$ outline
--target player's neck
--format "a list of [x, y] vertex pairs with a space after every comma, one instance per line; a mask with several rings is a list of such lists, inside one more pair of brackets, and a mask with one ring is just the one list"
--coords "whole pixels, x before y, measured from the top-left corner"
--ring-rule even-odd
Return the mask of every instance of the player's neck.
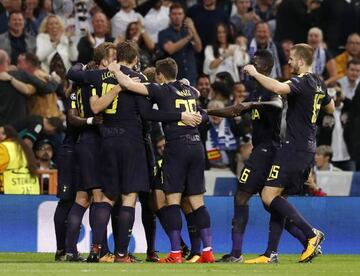
[[132, 64], [130, 64], [124, 61], [121, 61], [117, 63], [121, 66], [125, 66], [131, 68], [132, 66]]
[[301, 75], [299, 74], [313, 73], [312, 67], [310, 66], [303, 66], [305, 67], [300, 67], [299, 70], [298, 74]]

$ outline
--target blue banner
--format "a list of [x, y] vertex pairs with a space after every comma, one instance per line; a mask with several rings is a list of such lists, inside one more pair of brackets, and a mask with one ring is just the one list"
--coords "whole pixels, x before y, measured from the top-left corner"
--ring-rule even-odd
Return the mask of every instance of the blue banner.
[[[55, 252], [56, 244], [53, 222], [53, 216], [58, 200], [52, 196], [21, 196], [1, 195], [0, 200], [0, 252]], [[315, 227], [323, 231], [326, 236], [323, 246], [324, 254], [360, 254], [360, 216], [356, 214], [360, 208], [360, 197], [294, 197], [289, 199], [302, 213], [307, 220]], [[229, 252], [231, 248], [231, 222], [233, 214], [233, 197], [217, 197], [206, 197], [206, 204], [211, 214], [213, 240], [215, 252]], [[268, 225], [269, 215], [263, 208], [259, 197], [254, 197], [250, 202], [250, 214], [243, 245], [244, 253], [263, 253], [267, 246]], [[133, 236], [130, 246], [130, 251], [142, 252], [146, 251], [146, 244], [140, 216], [142, 207], [138, 203], [136, 213], [136, 219], [134, 227]], [[279, 248], [280, 253], [300, 253], [303, 249], [300, 243], [284, 231]], [[88, 252], [91, 241], [91, 232], [88, 222], [88, 214], [86, 213], [78, 246], [80, 252]], [[156, 224], [158, 228], [157, 235], [156, 249], [162, 252], [169, 252], [169, 243], [160, 225]], [[183, 220], [183, 237], [188, 242], [188, 236], [186, 230], [186, 221]], [[110, 246], [112, 246], [111, 228], [108, 226]]]

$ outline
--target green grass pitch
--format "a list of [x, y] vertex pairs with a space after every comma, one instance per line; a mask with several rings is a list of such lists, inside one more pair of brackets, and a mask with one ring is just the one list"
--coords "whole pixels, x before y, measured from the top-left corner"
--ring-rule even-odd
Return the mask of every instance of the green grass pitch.
[[[360, 255], [324, 255], [319, 257], [309, 264], [301, 264], [297, 263], [298, 255], [281, 255], [279, 264], [252, 265], [236, 264], [223, 264], [219, 263], [211, 264], [178, 264], [174, 265], [168, 264], [143, 263], [137, 264], [98, 264], [76, 263], [55, 263], [53, 260], [53, 254], [43, 253], [0, 253], [0, 275], [9, 275], [13, 276], [20, 275], [59, 275], [66, 276], [95, 275], [99, 276], [106, 275], [154, 275], [158, 276], [165, 275], [197, 276], [206, 275], [236, 275], [240, 276], [247, 275], [320, 275], [328, 276], [333, 275], [360, 275]], [[142, 254], [135, 254], [142, 259], [146, 257]], [[247, 255], [248, 259], [256, 255]]]

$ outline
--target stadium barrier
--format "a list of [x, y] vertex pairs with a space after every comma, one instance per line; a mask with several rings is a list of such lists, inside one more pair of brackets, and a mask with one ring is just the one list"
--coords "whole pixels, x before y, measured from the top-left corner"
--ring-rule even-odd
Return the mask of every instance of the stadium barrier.
[[[316, 177], [317, 185], [329, 196], [360, 196], [360, 172], [349, 172], [342, 171], [338, 172], [317, 172]], [[205, 172], [206, 185], [207, 189], [206, 195], [223, 196], [231, 196], [235, 194], [237, 185], [237, 180], [235, 175], [231, 171], [222, 169], [212, 169]]]
[[[53, 219], [53, 215], [57, 204], [56, 196], [0, 195], [0, 252], [54, 252], [56, 247]], [[326, 233], [326, 239], [323, 245], [324, 254], [360, 254], [360, 216], [356, 215], [357, 210], [360, 210], [360, 198], [354, 197], [291, 197], [290, 201], [295, 204], [308, 220]], [[211, 214], [214, 246], [215, 252], [229, 252], [231, 245], [231, 221], [233, 213], [233, 199], [229, 197], [206, 196], [206, 203]], [[244, 253], [262, 253], [266, 247], [268, 231], [267, 226], [269, 215], [263, 208], [260, 199], [256, 196], [250, 201], [250, 218], [245, 236]], [[137, 202], [136, 216], [130, 248], [134, 252], [146, 252], [146, 245], [144, 232], [141, 222], [141, 206]], [[288, 234], [284, 232], [279, 249], [279, 253], [298, 253], [302, 252], [302, 245]], [[84, 218], [78, 248], [80, 252], [89, 252], [91, 233], [88, 221], [88, 211]], [[169, 251], [169, 243], [160, 225], [158, 223], [157, 240], [157, 250], [164, 252]], [[184, 219], [183, 224], [183, 236], [187, 242], [188, 238], [186, 232], [186, 223]], [[110, 225], [108, 229], [110, 248], [113, 248]]]

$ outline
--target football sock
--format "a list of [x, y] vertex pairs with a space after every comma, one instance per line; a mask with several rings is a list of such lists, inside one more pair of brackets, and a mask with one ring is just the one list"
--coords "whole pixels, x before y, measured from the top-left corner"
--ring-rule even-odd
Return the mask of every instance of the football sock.
[[291, 220], [287, 218], [285, 222], [285, 229], [294, 237], [300, 241], [300, 242], [304, 247], [305, 248], [307, 247], [307, 243], [308, 243], [306, 236], [304, 234]]
[[313, 238], [315, 235], [312, 229], [313, 228], [302, 216], [287, 200], [279, 196], [276, 196], [272, 201], [270, 205], [271, 209], [276, 211], [283, 215], [285, 217], [287, 217], [292, 220], [295, 225], [303, 232], [307, 239]]
[[203, 248], [212, 247], [212, 238], [210, 226], [210, 216], [206, 207], [204, 205], [193, 211], [194, 218], [195, 224], [196, 222], [197, 229], [199, 229], [201, 240], [203, 244]]
[[119, 210], [118, 217], [118, 236], [116, 237], [118, 240], [118, 247], [119, 247], [117, 252], [122, 255], [127, 255], [128, 247], [132, 232], [135, 216], [135, 208], [127, 206], [121, 206]]
[[195, 217], [193, 213], [193, 212], [190, 213], [185, 215], [187, 223], [188, 230], [190, 242], [191, 244], [191, 253], [194, 254], [199, 254], [201, 251], [201, 238], [200, 233], [197, 228], [196, 225]]
[[167, 207], [166, 206], [161, 208], [155, 212], [158, 218], [160, 223], [164, 230], [167, 235], [168, 235], [168, 231], [166, 223], [166, 209]]
[[170, 205], [166, 207], [165, 212], [165, 219], [168, 231], [168, 235], [170, 240], [171, 246], [171, 251], [177, 252], [181, 250], [181, 237], [182, 219], [180, 209], [180, 205]]
[[147, 253], [153, 252], [155, 250], [155, 246], [156, 226], [156, 217], [152, 210], [146, 205], [148, 204], [143, 204], [142, 207], [142, 222], [144, 227], [147, 244]]
[[114, 205], [111, 212], [111, 219], [113, 236], [114, 246], [114, 252], [118, 252], [119, 247], [118, 242], [118, 238], [117, 240], [118, 234], [118, 220], [119, 208], [121, 208], [121, 205], [119, 201], [117, 201]]
[[57, 246], [57, 250], [65, 250], [65, 246], [67, 222], [67, 218], [72, 206], [74, 202], [72, 201], [63, 200], [59, 200], [54, 215], [54, 220], [56, 239]]
[[242, 246], [244, 234], [248, 222], [249, 212], [249, 206], [247, 205], [235, 205], [234, 208], [234, 217], [232, 221], [232, 246], [231, 255], [237, 258], [241, 257], [242, 251]]
[[102, 202], [100, 203], [94, 203], [95, 207], [93, 211], [94, 215], [93, 236], [93, 244], [96, 244], [101, 245], [104, 235], [106, 231], [109, 220], [112, 207], [112, 205], [106, 202]]
[[271, 253], [273, 252], [277, 252], [279, 243], [283, 228], [284, 228], [285, 219], [282, 215], [277, 212], [273, 211], [271, 214], [269, 224], [268, 243], [267, 248], [264, 254], [266, 257], [270, 257]]
[[76, 254], [77, 252], [77, 243], [79, 238], [81, 225], [84, 214], [87, 208], [84, 207], [75, 202], [72, 207], [68, 215], [68, 221], [66, 237], [66, 252], [69, 253]]

